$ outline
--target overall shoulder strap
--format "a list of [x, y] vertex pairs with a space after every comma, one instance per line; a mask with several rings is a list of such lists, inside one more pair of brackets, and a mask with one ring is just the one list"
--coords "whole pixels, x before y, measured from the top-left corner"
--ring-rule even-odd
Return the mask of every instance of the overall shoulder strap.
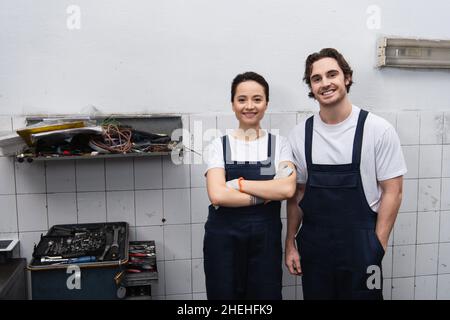
[[224, 165], [232, 163], [231, 158], [231, 148], [228, 136], [226, 135], [225, 134], [222, 138], [223, 155]]
[[268, 136], [268, 148], [267, 155], [268, 153], [268, 158], [271, 158], [273, 154], [274, 155], [275, 155], [276, 137], [273, 135], [269, 133]]
[[313, 129], [313, 124], [314, 116], [310, 116], [306, 121], [305, 126], [305, 156], [307, 164], [307, 168], [310, 168], [312, 164], [312, 149]]
[[361, 159], [361, 154], [363, 138], [364, 126], [366, 120], [369, 113], [365, 110], [361, 109], [359, 115], [353, 143], [352, 164], [355, 168], [359, 168]]

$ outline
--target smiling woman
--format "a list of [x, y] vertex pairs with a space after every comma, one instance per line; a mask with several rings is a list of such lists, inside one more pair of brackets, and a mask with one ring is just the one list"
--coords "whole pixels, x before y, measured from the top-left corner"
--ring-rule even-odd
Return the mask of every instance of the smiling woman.
[[204, 152], [208, 166], [206, 171], [208, 196], [211, 202], [208, 218], [205, 226], [204, 257], [205, 278], [208, 299], [220, 300], [255, 299], [281, 299], [281, 259], [282, 255], [281, 238], [280, 200], [292, 197], [295, 191], [296, 174], [292, 162], [292, 153], [286, 138], [274, 135], [261, 128], [261, 121], [268, 106], [269, 96], [269, 86], [262, 76], [252, 71], [237, 75], [232, 83], [231, 90], [232, 109], [239, 123], [239, 128], [227, 135], [213, 141]]
[[268, 105], [269, 97], [269, 88], [267, 83], [264, 78], [254, 73], [248, 73], [237, 76], [232, 83], [232, 97], [231, 95], [232, 108], [239, 122], [239, 134], [244, 137], [245, 137], [254, 133], [258, 133], [261, 129], [260, 124]]

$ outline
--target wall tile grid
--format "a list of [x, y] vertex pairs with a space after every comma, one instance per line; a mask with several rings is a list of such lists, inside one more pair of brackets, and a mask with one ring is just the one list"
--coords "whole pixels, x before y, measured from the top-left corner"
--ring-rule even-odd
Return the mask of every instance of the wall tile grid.
[[450, 197], [450, 191], [448, 183], [450, 172], [449, 123], [449, 114], [442, 112], [428, 112], [408, 111], [397, 113], [397, 131], [399, 135], [408, 169], [408, 173], [404, 176], [404, 199], [394, 228], [393, 261], [393, 268], [391, 294], [392, 299], [450, 299], [450, 286], [448, 265], [450, 253], [449, 236], [450, 228], [447, 210]]
[[[206, 299], [203, 266], [203, 235], [209, 201], [207, 195], [204, 174], [206, 167], [202, 162], [202, 150], [213, 139], [236, 125], [235, 115], [200, 115], [183, 116], [183, 124], [187, 131], [183, 139], [189, 148], [182, 160], [185, 165], [175, 165], [169, 157], [54, 161], [26, 163], [19, 163], [10, 157], [0, 157], [0, 200], [1, 212], [0, 237], [15, 237], [20, 239], [20, 254], [30, 260], [34, 243], [54, 224], [99, 222], [104, 221], [127, 221], [130, 226], [130, 240], [156, 240], [159, 280], [152, 288], [153, 299]], [[406, 111], [396, 113], [378, 112], [397, 129], [408, 169], [404, 178], [403, 201], [383, 262], [383, 290], [385, 299], [450, 299], [450, 113]], [[286, 136], [295, 125], [309, 116], [312, 112], [266, 114], [263, 125]], [[303, 299], [301, 278], [290, 275], [283, 263], [283, 298], [290, 300]], [[0, 130], [10, 130], [17, 117], [0, 117]], [[286, 215], [284, 202], [282, 216], [284, 239], [286, 227]]]

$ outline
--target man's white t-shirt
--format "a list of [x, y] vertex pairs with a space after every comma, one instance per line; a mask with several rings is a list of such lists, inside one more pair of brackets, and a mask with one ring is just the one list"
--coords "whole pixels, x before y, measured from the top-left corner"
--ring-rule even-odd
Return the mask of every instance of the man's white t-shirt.
[[[374, 211], [378, 210], [381, 194], [381, 189], [378, 182], [404, 175], [407, 170], [398, 136], [392, 125], [382, 118], [370, 112], [365, 122], [363, 137], [360, 170], [364, 192], [368, 203]], [[352, 162], [353, 142], [359, 114], [361, 109], [352, 105], [352, 111], [349, 117], [340, 123], [332, 125], [323, 122], [318, 113], [314, 114], [312, 153], [312, 164], [348, 164]], [[305, 120], [292, 130], [288, 138], [291, 146], [297, 171], [297, 183], [305, 184], [307, 180], [307, 173], [305, 153]]]
[[[264, 161], [268, 158], [268, 132], [264, 130], [264, 135], [256, 140], [246, 141], [234, 138], [232, 135], [228, 135], [231, 152], [231, 160], [241, 162], [247, 161], [251, 162]], [[207, 164], [207, 168], [205, 173], [212, 168], [224, 168], [222, 138], [220, 137], [213, 140], [205, 149], [203, 155], [204, 159]], [[294, 162], [290, 145], [287, 139], [281, 136], [272, 134], [272, 143], [276, 143], [275, 148], [275, 169], [278, 169], [280, 162], [289, 161]]]

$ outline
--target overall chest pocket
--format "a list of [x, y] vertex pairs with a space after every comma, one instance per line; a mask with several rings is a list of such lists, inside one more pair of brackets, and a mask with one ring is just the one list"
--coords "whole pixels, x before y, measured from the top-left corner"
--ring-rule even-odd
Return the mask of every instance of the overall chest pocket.
[[353, 172], [312, 172], [309, 178], [309, 182], [311, 187], [322, 188], [356, 188], [358, 183], [358, 175]]

